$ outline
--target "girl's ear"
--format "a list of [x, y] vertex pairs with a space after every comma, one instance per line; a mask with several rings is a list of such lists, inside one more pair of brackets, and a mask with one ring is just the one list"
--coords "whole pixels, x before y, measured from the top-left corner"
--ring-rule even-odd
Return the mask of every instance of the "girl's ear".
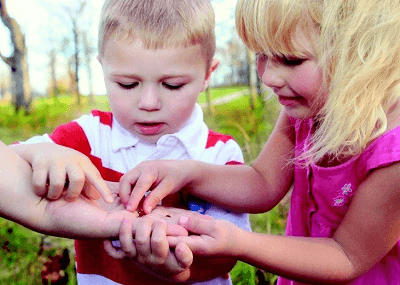
[[102, 64], [102, 62], [100, 54], [99, 55], [98, 54], [96, 58], [100, 64]]
[[203, 84], [203, 87], [201, 91], [202, 93], [208, 86], [209, 82], [211, 78], [212, 73], [216, 70], [219, 65], [220, 61], [218, 59], [214, 58], [213, 58], [210, 65], [209, 69], [207, 70]]

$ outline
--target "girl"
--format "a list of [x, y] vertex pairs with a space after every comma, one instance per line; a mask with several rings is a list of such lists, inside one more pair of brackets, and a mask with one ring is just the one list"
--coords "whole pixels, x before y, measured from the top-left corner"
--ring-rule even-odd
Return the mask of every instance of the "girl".
[[[183, 187], [193, 194], [230, 209], [254, 212], [268, 211], [282, 199], [294, 183], [286, 237], [246, 232], [224, 221], [211, 221], [182, 217], [180, 223], [199, 236], [170, 238], [171, 244], [184, 240], [196, 254], [233, 256], [281, 276], [277, 284], [315, 283], [400, 284], [400, 175], [400, 88], [400, 0], [239, 0], [236, 13], [237, 30], [248, 47], [258, 53], [258, 72], [263, 82], [273, 90], [283, 107], [275, 128], [254, 166], [215, 166], [193, 161], [155, 161], [140, 165], [121, 179], [120, 193], [129, 210], [135, 208], [146, 190], [152, 189], [144, 203], [144, 211], [149, 213], [159, 200]], [[131, 184], [135, 185], [130, 198]]]

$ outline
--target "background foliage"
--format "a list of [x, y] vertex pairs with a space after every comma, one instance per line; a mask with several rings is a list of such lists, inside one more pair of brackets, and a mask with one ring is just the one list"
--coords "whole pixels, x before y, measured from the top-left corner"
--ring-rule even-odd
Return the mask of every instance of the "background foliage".
[[[74, 261], [74, 249], [72, 240], [52, 237], [46, 237], [7, 220], [0, 219], [0, 280], [0, 284], [76, 284]], [[250, 164], [254, 161], [268, 137], [273, 127], [279, 111], [277, 102], [273, 100], [264, 101], [264, 97], [260, 97], [255, 102], [253, 111], [250, 107], [250, 96], [241, 96], [222, 105], [213, 105], [210, 113], [205, 112], [205, 120], [209, 127], [217, 131], [232, 135], [241, 146], [244, 154], [246, 163]], [[8, 102], [0, 102], [0, 139], [7, 144], [27, 139], [37, 134], [50, 133], [56, 126], [70, 121], [93, 109], [109, 110], [107, 96], [96, 96], [95, 104], [89, 104], [88, 98], [82, 97], [80, 106], [69, 96], [58, 96], [57, 98], [45, 99], [38, 99], [33, 102], [33, 112], [27, 116], [22, 112], [15, 114], [14, 108], [9, 106]], [[277, 207], [267, 213], [251, 215], [251, 223], [253, 231], [276, 234], [283, 234], [285, 226], [288, 206], [287, 200], [285, 199]], [[239, 261], [231, 273], [234, 284], [274, 284], [277, 277]], [[211, 90], [211, 96], [213, 100], [236, 92], [244, 90], [248, 87], [237, 86], [233, 87], [216, 88]], [[61, 279], [60, 283], [46, 283], [49, 277]], [[68, 253], [70, 260], [68, 267], [62, 268], [66, 261], [65, 254]], [[199, 103], [205, 104], [205, 94], [200, 94]]]

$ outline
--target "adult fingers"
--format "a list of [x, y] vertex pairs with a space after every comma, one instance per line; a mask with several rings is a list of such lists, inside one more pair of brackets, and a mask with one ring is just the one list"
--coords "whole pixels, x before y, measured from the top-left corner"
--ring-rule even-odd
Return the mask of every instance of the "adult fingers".
[[126, 255], [124, 251], [120, 249], [117, 249], [113, 246], [111, 241], [109, 240], [104, 240], [103, 245], [106, 252], [112, 257], [116, 259], [122, 259], [126, 257]]
[[138, 253], [134, 242], [133, 243], [132, 228], [132, 221], [126, 218], [125, 217], [122, 221], [120, 228], [120, 232], [119, 239], [121, 246], [122, 249], [126, 254], [129, 258], [136, 258], [137, 254]]

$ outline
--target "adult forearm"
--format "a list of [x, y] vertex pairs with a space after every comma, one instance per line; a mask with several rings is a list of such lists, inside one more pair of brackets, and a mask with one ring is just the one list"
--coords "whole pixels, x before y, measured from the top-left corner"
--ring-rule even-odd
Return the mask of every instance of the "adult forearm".
[[49, 234], [59, 236], [78, 239], [81, 238], [105, 238], [118, 237], [120, 225], [124, 217], [129, 218], [135, 222], [136, 214], [123, 210], [115, 212], [108, 212], [94, 205], [88, 199], [79, 198], [78, 200], [71, 202], [67, 202], [63, 199], [48, 202], [42, 219], [40, 225], [40, 230]]

